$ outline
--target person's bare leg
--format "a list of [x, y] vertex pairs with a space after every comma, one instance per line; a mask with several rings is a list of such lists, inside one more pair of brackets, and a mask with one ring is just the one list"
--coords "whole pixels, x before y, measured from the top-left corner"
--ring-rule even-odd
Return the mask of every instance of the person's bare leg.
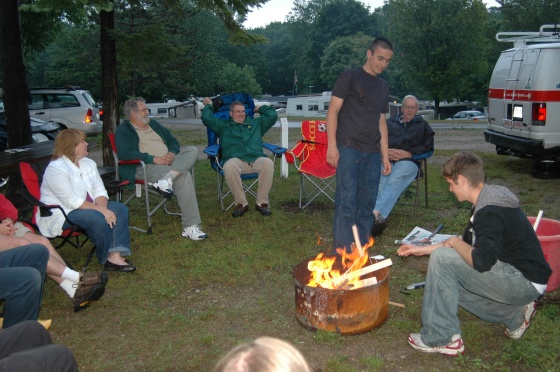
[[46, 237], [29, 232], [24, 235], [24, 239], [32, 243], [38, 243], [44, 245], [49, 250], [50, 256], [47, 266], [46, 272], [49, 277], [57, 283], [60, 284], [65, 280], [61, 277], [63, 273], [67, 266], [62, 258]]

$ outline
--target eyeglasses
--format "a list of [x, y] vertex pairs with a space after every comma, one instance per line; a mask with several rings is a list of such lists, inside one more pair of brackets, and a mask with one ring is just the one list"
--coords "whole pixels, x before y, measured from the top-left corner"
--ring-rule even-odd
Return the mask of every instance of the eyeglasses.
[[231, 113], [240, 114], [245, 114], [245, 110], [232, 110]]
[[405, 105], [401, 107], [403, 107], [403, 109], [409, 110], [416, 109], [416, 106], [409, 105]]
[[137, 109], [138, 112], [149, 112], [149, 109], [147, 108], [143, 108], [145, 109]]

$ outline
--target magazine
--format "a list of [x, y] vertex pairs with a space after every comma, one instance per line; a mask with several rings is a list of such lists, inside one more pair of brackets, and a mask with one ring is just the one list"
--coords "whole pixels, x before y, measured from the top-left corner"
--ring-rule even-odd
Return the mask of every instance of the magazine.
[[395, 244], [401, 245], [405, 244], [424, 245], [430, 245], [442, 242], [453, 236], [453, 235], [442, 234], [438, 234], [438, 233], [444, 225], [439, 225], [435, 232], [431, 232], [417, 226], [402, 240], [396, 240]]

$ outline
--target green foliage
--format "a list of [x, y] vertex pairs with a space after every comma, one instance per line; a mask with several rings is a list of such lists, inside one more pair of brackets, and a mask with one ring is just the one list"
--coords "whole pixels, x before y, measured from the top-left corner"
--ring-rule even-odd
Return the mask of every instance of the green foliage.
[[245, 92], [254, 95], [259, 95], [263, 92], [254, 77], [252, 69], [247, 66], [241, 68], [234, 64], [230, 63], [226, 63], [219, 71], [215, 85], [215, 92]]
[[367, 35], [373, 35], [377, 34], [377, 29], [375, 19], [369, 12], [369, 8], [362, 3], [354, 0], [336, 0], [325, 5], [319, 10], [310, 30], [306, 48], [307, 58], [306, 62], [315, 67], [303, 80], [304, 85], [313, 85], [319, 90], [325, 90], [327, 86], [319, 76], [319, 69], [316, 67], [321, 65], [321, 59], [329, 43], [338, 37], [352, 36], [359, 32], [362, 32]]
[[501, 9], [503, 14], [504, 29], [500, 31], [538, 31], [543, 24], [557, 24], [560, 20], [560, 8], [558, 2], [553, 0], [544, 1], [542, 0], [497, 0], [496, 2], [502, 5]]
[[365, 62], [366, 58], [366, 52], [373, 38], [360, 32], [355, 35], [337, 38], [333, 41], [325, 48], [324, 53], [321, 59], [320, 78], [331, 90], [336, 80], [342, 71], [348, 69], [362, 66]]

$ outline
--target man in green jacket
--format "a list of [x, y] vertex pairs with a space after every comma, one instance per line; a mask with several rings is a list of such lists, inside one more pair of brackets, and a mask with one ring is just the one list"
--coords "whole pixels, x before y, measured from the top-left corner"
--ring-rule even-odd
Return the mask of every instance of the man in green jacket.
[[241, 217], [248, 209], [248, 204], [241, 180], [241, 174], [258, 173], [258, 184], [256, 210], [264, 216], [271, 215], [268, 196], [272, 185], [274, 166], [273, 160], [266, 157], [262, 149], [262, 139], [264, 135], [276, 122], [278, 116], [273, 107], [266, 105], [254, 108], [261, 116], [256, 119], [246, 116], [245, 106], [241, 102], [235, 101], [230, 106], [230, 119], [226, 120], [214, 117], [214, 113], [211, 99], [207, 97], [203, 101], [205, 106], [202, 112], [201, 117], [203, 124], [216, 133], [220, 139], [222, 154], [224, 176], [229, 188], [234, 196], [236, 207], [232, 215], [234, 217]]
[[[149, 111], [143, 98], [137, 97], [125, 102], [124, 107], [125, 115], [128, 120], [123, 121], [117, 128], [115, 134], [115, 139], [119, 160], [142, 160], [146, 165], [147, 179], [156, 190], [166, 197], [176, 196], [181, 212], [183, 230], [181, 235], [192, 240], [205, 240], [207, 236], [200, 227], [201, 220], [191, 171], [198, 157], [198, 149], [193, 146], [180, 146], [177, 140], [168, 129], [164, 127], [155, 120], [149, 118]], [[142, 167], [134, 165], [123, 165], [118, 168], [121, 179], [129, 180], [133, 185], [135, 178], [142, 178]]]

